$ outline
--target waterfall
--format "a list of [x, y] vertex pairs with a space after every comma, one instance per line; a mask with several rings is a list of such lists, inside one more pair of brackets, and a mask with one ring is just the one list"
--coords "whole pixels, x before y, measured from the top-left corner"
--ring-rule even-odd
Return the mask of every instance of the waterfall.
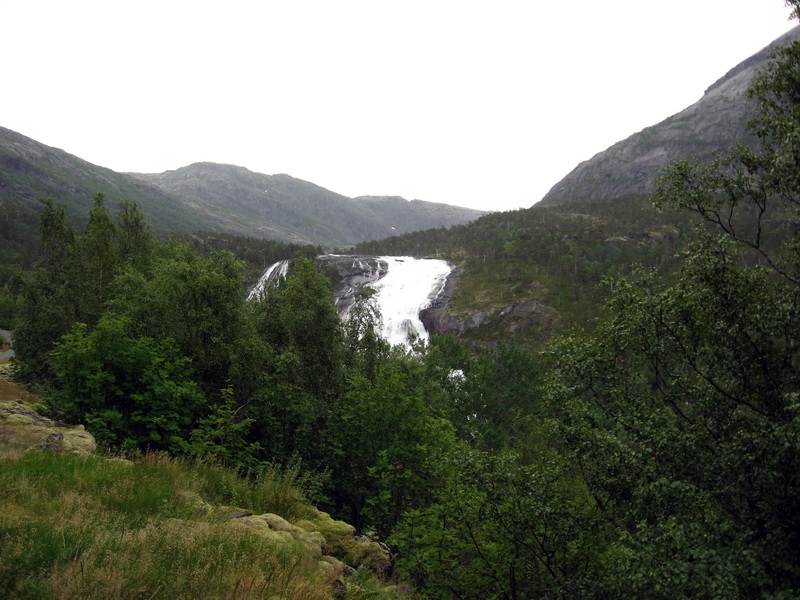
[[260, 297], [265, 294], [269, 286], [277, 283], [280, 277], [285, 277], [288, 271], [290, 260], [283, 260], [275, 263], [268, 268], [262, 275], [257, 283], [246, 298], [249, 300]]
[[[420, 311], [429, 307], [442, 291], [451, 268], [447, 261], [409, 257], [383, 256], [322, 255], [316, 258], [318, 264], [337, 269], [339, 277], [339, 282], [334, 293], [335, 305], [344, 319], [359, 288], [368, 287], [375, 290], [374, 298], [380, 310], [383, 322], [382, 335], [390, 344], [407, 346], [411, 336], [424, 340], [428, 340], [428, 334], [420, 318]], [[267, 269], [249, 295], [248, 299], [256, 298], [268, 292], [268, 288], [277, 282], [279, 277], [285, 276], [290, 262], [284, 260], [274, 264]]]
[[411, 335], [427, 341], [428, 334], [419, 316], [421, 311], [429, 306], [442, 291], [451, 268], [447, 261], [430, 259], [418, 259], [410, 257], [392, 257], [387, 256], [379, 258], [388, 264], [388, 273], [376, 282], [366, 284], [377, 291], [376, 297], [383, 319], [382, 336], [392, 345], [407, 345]]

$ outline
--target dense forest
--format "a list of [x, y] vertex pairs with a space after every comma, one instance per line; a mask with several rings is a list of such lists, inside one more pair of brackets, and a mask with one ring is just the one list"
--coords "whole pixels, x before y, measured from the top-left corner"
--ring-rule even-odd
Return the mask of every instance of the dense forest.
[[[15, 331], [16, 377], [39, 388], [52, 418], [86, 425], [106, 450], [133, 456], [154, 452], [227, 467], [247, 476], [266, 464], [299, 465], [322, 482], [312, 492], [314, 504], [364, 531], [375, 531], [396, 553], [396, 577], [423, 598], [793, 598], [800, 595], [800, 246], [797, 223], [800, 191], [800, 42], [778, 53], [748, 91], [760, 110], [749, 126], [760, 147], [739, 146], [710, 164], [675, 163], [662, 173], [655, 198], [629, 198], [571, 207], [550, 207], [484, 217], [473, 225], [423, 232], [359, 246], [361, 252], [446, 255], [466, 273], [453, 309], [482, 294], [488, 304], [536, 296], [567, 317], [537, 343], [435, 336], [410, 352], [387, 346], [377, 334], [381, 314], [367, 295], [360, 298], [344, 323], [332, 305], [330, 283], [309, 258], [314, 250], [235, 240], [156, 240], [133, 203], [111, 212], [100, 194], [80, 232], [54, 200], [42, 200], [39, 258], [31, 268], [6, 276], [0, 323]], [[292, 271], [263, 297], [246, 302], [243, 285], [249, 268], [293, 255]], [[26, 253], [21, 239], [13, 252]]]

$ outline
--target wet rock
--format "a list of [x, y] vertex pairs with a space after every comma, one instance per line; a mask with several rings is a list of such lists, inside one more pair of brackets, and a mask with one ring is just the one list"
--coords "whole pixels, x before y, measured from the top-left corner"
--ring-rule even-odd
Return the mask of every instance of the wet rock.
[[444, 334], [451, 333], [463, 334], [469, 327], [465, 321], [458, 319], [447, 314], [448, 308], [454, 294], [462, 272], [461, 268], [455, 267], [451, 271], [440, 294], [434, 299], [430, 306], [420, 312], [420, 319], [428, 332]]
[[335, 304], [339, 313], [345, 313], [355, 301], [357, 295], [365, 285], [374, 283], [386, 275], [388, 271], [388, 263], [376, 256], [360, 255], [322, 255], [315, 258], [316, 264], [333, 280]]

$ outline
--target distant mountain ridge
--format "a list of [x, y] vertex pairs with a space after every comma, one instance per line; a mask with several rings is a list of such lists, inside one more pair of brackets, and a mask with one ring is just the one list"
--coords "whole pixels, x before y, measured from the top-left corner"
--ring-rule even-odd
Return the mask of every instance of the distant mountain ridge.
[[0, 209], [5, 203], [38, 210], [37, 197], [51, 197], [66, 205], [68, 215], [76, 219], [85, 218], [96, 192], [105, 194], [109, 205], [113, 206], [124, 200], [136, 201], [156, 233], [218, 232], [328, 247], [347, 247], [359, 242], [427, 228], [468, 223], [486, 212], [436, 203], [376, 197], [353, 199], [288, 175], [263, 175], [239, 166], [201, 163], [158, 174], [119, 173], [90, 163], [59, 149], [47, 146], [9, 129], [0, 127]]
[[399, 197], [382, 197], [374, 196], [350, 198], [285, 174], [269, 175], [253, 172], [243, 167], [204, 162], [158, 174], [129, 174], [171, 194], [198, 199], [232, 210], [252, 221], [259, 231], [257, 237], [275, 237], [294, 242], [328, 240], [337, 245], [351, 245], [360, 241], [380, 239], [396, 234], [469, 222], [487, 213], [482, 211], [438, 203], [406, 200]]
[[682, 111], [615, 144], [578, 165], [551, 189], [538, 204], [545, 205], [573, 201], [612, 198], [651, 193], [655, 190], [655, 180], [660, 170], [670, 162], [680, 159], [709, 160], [716, 152], [725, 152], [737, 141], [746, 141], [746, 124], [750, 115], [750, 107], [745, 92], [753, 76], [767, 63], [772, 50], [800, 38], [800, 26], [797, 26], [754, 55], [737, 65], [708, 88], [701, 99]]
[[121, 200], [135, 200], [157, 233], [188, 232], [204, 227], [209, 221], [204, 214], [204, 206], [191, 207], [188, 200], [171, 195], [142, 181], [90, 163], [59, 149], [48, 146], [6, 128], [0, 126], [0, 208], [6, 204], [34, 210], [39, 210], [38, 198], [50, 196], [66, 206], [68, 216], [75, 219], [85, 218], [92, 205], [94, 193], [104, 193], [111, 204], [116, 204]]

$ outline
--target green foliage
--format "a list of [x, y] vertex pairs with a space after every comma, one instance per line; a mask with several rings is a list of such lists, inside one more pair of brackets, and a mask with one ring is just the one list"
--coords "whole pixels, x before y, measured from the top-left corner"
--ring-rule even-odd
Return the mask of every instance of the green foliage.
[[414, 378], [397, 362], [384, 365], [373, 382], [360, 374], [348, 379], [348, 390], [336, 405], [334, 426], [336, 457], [331, 484], [331, 495], [338, 511], [359, 528], [370, 527], [385, 537], [400, 519], [404, 511], [427, 504], [434, 496], [439, 486], [440, 469], [439, 457], [453, 445], [454, 439], [451, 423], [434, 414], [427, 405], [420, 389], [414, 385]]
[[261, 444], [269, 460], [285, 461], [297, 452], [308, 464], [326, 466], [332, 404], [342, 391], [344, 382], [342, 325], [332, 301], [332, 292], [327, 278], [317, 271], [312, 261], [300, 258], [294, 265], [287, 278], [271, 289], [266, 296], [251, 302], [249, 309], [255, 334], [262, 343], [271, 349], [272, 354], [264, 382], [251, 409], [256, 420], [254, 434]]
[[185, 452], [194, 420], [205, 404], [204, 396], [191, 378], [187, 358], [181, 358], [174, 345], [142, 337], [132, 338], [130, 321], [121, 319], [103, 319], [89, 334], [85, 325], [79, 324], [57, 344], [53, 352], [53, 366], [56, 377], [57, 387], [50, 400], [53, 410], [69, 422], [85, 422], [100, 444], [108, 448], [166, 450], [176, 455]]
[[481, 351], [466, 371], [459, 398], [451, 413], [453, 422], [458, 426], [462, 437], [485, 449], [498, 450], [513, 444], [523, 433], [527, 417], [541, 412], [538, 402], [541, 395], [542, 368], [536, 355], [515, 346], [502, 346]]
[[40, 226], [41, 241], [45, 254], [32, 270], [14, 281], [10, 291], [18, 298], [15, 327], [18, 340], [16, 350], [21, 374], [30, 380], [45, 381], [52, 376], [49, 369], [48, 354], [60, 337], [69, 332], [74, 324], [80, 322], [93, 326], [100, 318], [111, 295], [111, 284], [129, 262], [144, 263], [150, 246], [149, 230], [131, 206], [124, 209], [119, 221], [115, 222], [105, 205], [102, 194], [97, 194], [84, 237], [78, 236], [66, 219], [64, 207], [56, 205], [52, 199], [43, 199]]
[[341, 356], [343, 336], [340, 318], [332, 302], [332, 291], [328, 281], [316, 268], [311, 259], [301, 258], [294, 262], [290, 275], [260, 300], [255, 309], [256, 328], [259, 335], [278, 352], [291, 357], [294, 371], [289, 376], [293, 378], [293, 383], [320, 399], [336, 395], [342, 388]]
[[46, 254], [33, 271], [13, 284], [21, 307], [15, 333], [19, 372], [29, 381], [53, 388], [51, 403], [56, 413], [91, 425], [101, 442], [109, 447], [142, 450], [153, 448], [230, 460], [242, 465], [252, 461], [258, 443], [241, 438], [252, 421], [241, 411], [263, 382], [262, 370], [269, 353], [256, 336], [247, 312], [242, 287], [242, 265], [226, 252], [214, 252], [200, 256], [183, 243], [155, 244], [137, 206], [125, 203], [114, 218], [97, 195], [84, 235], [79, 237], [65, 221], [64, 209], [45, 199], [41, 222], [42, 241]]
[[[35, 211], [0, 201], [0, 290], [17, 273], [31, 268], [40, 256], [41, 247], [37, 232], [39, 217]], [[3, 313], [0, 311], [0, 323], [3, 323]], [[10, 322], [5, 322], [8, 327]]]
[[552, 405], [561, 418], [562, 434], [572, 450], [592, 494], [617, 529], [619, 550], [626, 558], [618, 585], [646, 597], [747, 597], [797, 588], [797, 500], [800, 489], [795, 395], [800, 381], [797, 369], [797, 290], [771, 280], [763, 270], [741, 268], [729, 243], [706, 236], [690, 249], [678, 283], [661, 287], [651, 278], [616, 283], [612, 317], [600, 324], [595, 340], [570, 339], [552, 349], [560, 383], [551, 385]]
[[230, 253], [222, 252], [199, 256], [186, 244], [172, 243], [159, 246], [149, 274], [130, 269], [115, 281], [115, 297], [108, 307], [115, 314], [127, 316], [135, 326], [137, 335], [159, 339], [172, 339], [180, 354], [190, 359], [194, 379], [209, 398], [218, 399], [222, 390], [231, 385], [239, 392], [239, 386], [247, 388], [246, 366], [239, 361], [258, 363], [258, 350], [248, 320], [241, 282], [242, 266]]
[[345, 344], [344, 363], [346, 368], [352, 372], [360, 373], [374, 383], [377, 377], [381, 363], [387, 359], [390, 348], [388, 343], [381, 338], [382, 318], [378, 304], [368, 295], [361, 294], [347, 312], [345, 319]]
[[31, 378], [44, 376], [47, 368], [47, 354], [60, 336], [68, 332], [72, 325], [82, 317], [81, 298], [79, 287], [79, 251], [73, 230], [67, 225], [63, 207], [58, 207], [50, 200], [42, 200], [44, 206], [40, 223], [40, 232], [46, 255], [36, 266], [34, 270], [16, 281], [12, 291], [21, 298], [21, 308], [14, 326], [17, 336], [16, 352], [23, 376]]
[[613, 596], [667, 598], [794, 597], [800, 589], [798, 499], [800, 495], [800, 447], [797, 435], [800, 331], [797, 241], [775, 222], [796, 212], [800, 190], [796, 159], [790, 167], [786, 158], [795, 156], [793, 133], [798, 123], [797, 54], [800, 43], [778, 53], [778, 61], [756, 79], [750, 93], [761, 107], [752, 127], [763, 146], [757, 152], [740, 146], [711, 164], [696, 165], [683, 161], [670, 166], [659, 181], [658, 203], [688, 209], [705, 219], [713, 233], [701, 229], [685, 251], [677, 278], [666, 282], [649, 273], [615, 281], [607, 318], [599, 322], [594, 338], [571, 337], [551, 349], [555, 377], [548, 387], [552, 409], [559, 419], [560, 431], [589, 490], [613, 531], [606, 561], [614, 574], [595, 584]]
[[254, 421], [252, 417], [238, 418], [233, 389], [227, 388], [222, 391], [222, 400], [208, 409], [208, 414], [198, 420], [190, 435], [189, 451], [191, 455], [215, 462], [242, 467], [250, 466], [261, 447], [258, 442], [249, 442], [249, 431]]
[[563, 598], [598, 597], [587, 586], [603, 546], [597, 544], [602, 527], [592, 503], [578, 485], [572, 485], [560, 466], [554, 463], [525, 466], [512, 454], [493, 455], [471, 450], [461, 450], [452, 455], [450, 476], [438, 502], [423, 509], [411, 512], [392, 535], [391, 542], [399, 547], [398, 567], [427, 598]]

